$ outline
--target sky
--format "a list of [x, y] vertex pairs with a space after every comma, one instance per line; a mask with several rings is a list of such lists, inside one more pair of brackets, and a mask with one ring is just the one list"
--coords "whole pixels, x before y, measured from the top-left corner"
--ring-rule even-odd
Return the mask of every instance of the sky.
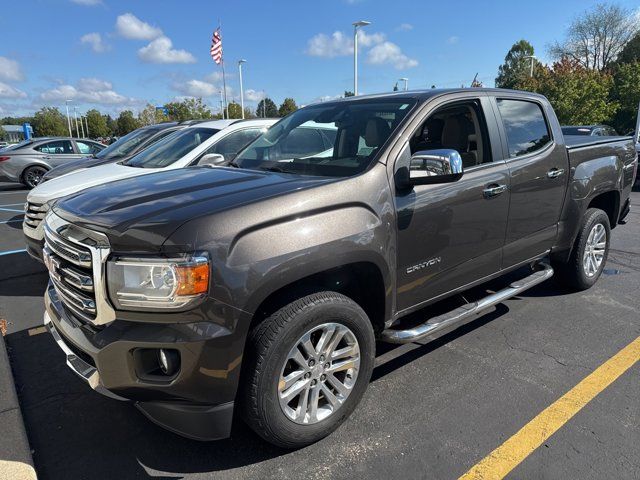
[[[246, 105], [253, 109], [264, 94], [279, 104], [286, 97], [292, 97], [301, 105], [333, 98], [353, 89], [353, 21], [364, 20], [372, 22], [359, 33], [359, 94], [391, 91], [398, 79], [407, 77], [409, 89], [468, 86], [476, 74], [485, 86], [493, 86], [498, 67], [512, 44], [523, 37], [532, 43], [541, 61], [548, 62], [547, 47], [556, 40], [561, 40], [570, 22], [598, 2], [585, 0], [489, 1], [448, 0], [444, 1], [418, 0], [207, 0], [23, 0], [4, 5], [0, 17], [0, 117], [30, 114], [46, 104], [64, 109], [67, 98], [81, 113], [93, 107], [113, 115], [127, 108], [137, 112], [148, 103], [158, 105], [186, 97], [202, 97], [215, 113], [219, 108], [222, 69], [213, 62], [209, 54], [212, 32], [221, 22], [228, 97], [239, 101], [238, 59], [246, 59], [242, 69]], [[620, 4], [630, 9], [638, 9], [637, 1], [620, 0]]]

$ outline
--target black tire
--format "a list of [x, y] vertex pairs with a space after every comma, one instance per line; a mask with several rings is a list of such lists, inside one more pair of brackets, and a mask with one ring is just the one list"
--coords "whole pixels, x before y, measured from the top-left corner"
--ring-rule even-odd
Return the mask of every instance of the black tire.
[[[358, 404], [367, 388], [373, 368], [375, 355], [375, 339], [371, 322], [360, 306], [346, 296], [333, 292], [322, 292], [305, 296], [283, 307], [255, 327], [249, 335], [244, 373], [243, 389], [239, 398], [245, 422], [264, 439], [271, 443], [284, 448], [299, 448], [320, 440], [338, 428], [349, 416]], [[328, 322], [340, 324], [348, 328], [357, 339], [360, 358], [359, 370], [351, 391], [339, 408], [325, 418], [316, 423], [303, 425], [295, 422], [286, 415], [281, 407], [278, 389], [279, 379], [290, 352], [305, 333]]]
[[27, 187], [31, 189], [35, 188], [40, 182], [42, 178], [48, 171], [44, 166], [37, 165], [26, 168], [22, 174], [22, 183]]
[[[553, 262], [553, 266], [556, 273], [556, 279], [562, 285], [578, 291], [589, 289], [596, 283], [602, 272], [606, 263], [609, 251], [611, 232], [610, 224], [608, 215], [602, 210], [595, 208], [589, 208], [585, 213], [581, 226], [573, 247], [571, 255], [566, 263]], [[604, 254], [602, 261], [593, 275], [589, 276], [585, 270], [584, 261], [585, 251], [587, 247], [587, 241], [591, 232], [598, 224], [602, 225], [605, 229], [606, 235]]]

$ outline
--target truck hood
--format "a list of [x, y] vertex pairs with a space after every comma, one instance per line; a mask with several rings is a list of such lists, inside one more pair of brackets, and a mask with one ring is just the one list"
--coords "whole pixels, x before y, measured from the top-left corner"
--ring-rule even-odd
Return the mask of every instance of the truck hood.
[[213, 214], [236, 207], [253, 203], [273, 197], [335, 181], [337, 179], [322, 177], [309, 177], [253, 170], [219, 167], [189, 167], [181, 169], [140, 176], [94, 187], [59, 201], [53, 211], [73, 223], [106, 233], [114, 243], [147, 250], [151, 247], [159, 248], [169, 235], [184, 223], [199, 217]]
[[141, 175], [150, 174], [158, 171], [160, 169], [150, 169], [130, 167], [118, 164], [107, 164], [70, 173], [47, 181], [39, 185], [28, 193], [27, 201], [34, 203], [43, 203], [79, 192], [93, 186], [102, 185], [108, 182]]

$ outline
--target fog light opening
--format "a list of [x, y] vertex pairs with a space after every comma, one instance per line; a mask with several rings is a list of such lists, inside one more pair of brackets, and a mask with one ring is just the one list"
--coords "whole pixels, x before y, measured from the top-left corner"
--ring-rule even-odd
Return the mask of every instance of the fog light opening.
[[168, 349], [158, 349], [158, 361], [161, 372], [165, 375], [170, 376], [174, 375], [178, 371], [180, 362], [178, 353], [176, 350]]

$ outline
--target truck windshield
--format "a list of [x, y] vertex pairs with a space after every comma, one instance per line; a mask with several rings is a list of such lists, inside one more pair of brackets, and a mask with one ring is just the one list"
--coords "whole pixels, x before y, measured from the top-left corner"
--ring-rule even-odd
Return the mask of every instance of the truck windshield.
[[415, 104], [415, 100], [411, 98], [399, 98], [385, 99], [373, 98], [360, 100], [319, 104], [306, 107], [295, 112], [280, 121], [239, 153], [232, 165], [237, 167], [307, 175], [341, 177], [352, 176], [365, 170], [381, 150], [384, 144]]
[[128, 156], [131, 153], [143, 142], [157, 133], [160, 129], [146, 128], [135, 130], [124, 136], [95, 155], [96, 158], [105, 159]]
[[162, 168], [170, 165], [179, 160], [201, 144], [220, 130], [211, 128], [199, 127], [190, 127], [176, 132], [161, 140], [124, 162], [123, 164], [131, 167], [148, 168]]

